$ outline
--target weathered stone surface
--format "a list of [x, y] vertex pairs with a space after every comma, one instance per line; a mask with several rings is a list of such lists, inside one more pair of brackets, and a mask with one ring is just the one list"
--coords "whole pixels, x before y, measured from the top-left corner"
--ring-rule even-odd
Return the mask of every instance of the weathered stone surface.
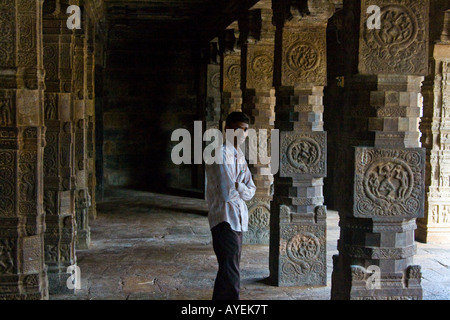
[[75, 130], [74, 151], [76, 185], [75, 196], [75, 215], [77, 231], [76, 247], [80, 249], [87, 249], [90, 244], [89, 215], [89, 209], [92, 203], [89, 191], [88, 172], [88, 130], [89, 126], [88, 121], [88, 110], [90, 105], [87, 80], [88, 64], [86, 60], [87, 44], [87, 30], [85, 29], [75, 33], [73, 49], [73, 80], [72, 102], [74, 107], [71, 119]]
[[241, 37], [247, 39], [242, 46], [241, 57], [243, 88], [243, 104], [242, 109], [251, 119], [250, 127], [256, 131], [258, 144], [254, 146], [254, 141], [249, 141], [249, 146], [255, 148], [265, 148], [266, 154], [258, 153], [258, 162], [250, 165], [254, 182], [257, 188], [255, 198], [246, 203], [249, 208], [249, 232], [244, 235], [244, 243], [257, 244], [269, 244], [270, 208], [273, 190], [273, 178], [270, 161], [263, 164], [261, 158], [271, 156], [271, 131], [274, 127], [275, 113], [275, 90], [273, 86], [274, 55], [275, 43], [275, 30], [272, 22], [273, 14], [270, 1], [260, 1], [251, 8], [246, 16], [241, 18], [240, 26], [244, 26], [240, 29]]
[[326, 177], [326, 155], [327, 153], [326, 132], [309, 132], [301, 133], [294, 131], [292, 132], [282, 132], [280, 138], [280, 153], [282, 156], [280, 162], [280, 177], [294, 177], [300, 174], [305, 176], [318, 177]]
[[[396, 74], [423, 75], [427, 72], [428, 44], [427, 46], [428, 33], [429, 1], [416, 1], [412, 0], [394, 1], [378, 0], [374, 1], [370, 0], [355, 1], [361, 4], [361, 34], [359, 42], [359, 69], [361, 74]], [[381, 11], [381, 29], [372, 29], [366, 28], [367, 20], [367, 8], [372, 5], [376, 5], [380, 7]]]
[[44, 86], [42, 55], [42, 1], [3, 1], [0, 5], [0, 23], [2, 31], [0, 35], [0, 185], [0, 300], [35, 300], [48, 298], [48, 285], [47, 274], [44, 262], [44, 234], [45, 226], [43, 204], [43, 164], [45, 137], [44, 120], [42, 116], [44, 112], [43, 90]]
[[248, 207], [249, 219], [248, 232], [244, 234], [244, 244], [269, 244], [270, 234], [270, 199], [266, 199], [255, 196], [252, 200], [246, 202]]
[[409, 149], [403, 150], [368, 148], [356, 148], [355, 155], [354, 201], [353, 214], [355, 218], [370, 218], [375, 220], [389, 218], [401, 218], [405, 219], [418, 218], [422, 217], [424, 209], [425, 181], [425, 149]]
[[[359, 75], [351, 56], [347, 64], [346, 91], [349, 97], [346, 101], [348, 116], [345, 138], [347, 145], [343, 151], [348, 162], [341, 172], [343, 189], [345, 194], [339, 205], [341, 221], [341, 235], [338, 243], [339, 255], [333, 258], [332, 299], [389, 299], [422, 299], [422, 288], [420, 282], [420, 266], [413, 265], [413, 257], [417, 251], [414, 241], [415, 219], [423, 216], [425, 188], [425, 150], [420, 148], [419, 119], [421, 115], [421, 87], [427, 64], [428, 12], [429, 1], [401, 1], [379, 1], [383, 23], [389, 24], [394, 16], [405, 22], [395, 30], [403, 30], [400, 36], [393, 37], [385, 28], [369, 30], [366, 25], [366, 9], [369, 3], [365, 1], [344, 1], [346, 23], [345, 30], [349, 30], [348, 50], [359, 56]], [[395, 61], [396, 65], [388, 71], [382, 68]], [[370, 281], [375, 275], [379, 280], [374, 287]], [[352, 181], [344, 176], [349, 173], [353, 176]], [[375, 136], [367, 135], [367, 131], [375, 132]], [[359, 121], [359, 125], [351, 126], [353, 121]], [[355, 25], [359, 19], [360, 27]], [[359, 41], [359, 48], [354, 46]]]
[[74, 164], [74, 133], [71, 120], [71, 91], [72, 71], [70, 62], [72, 41], [73, 41], [72, 32], [66, 28], [67, 17], [63, 8], [47, 8], [43, 20], [44, 66], [46, 70], [46, 89], [44, 99], [44, 113], [46, 129], [46, 143], [44, 151], [44, 208], [46, 215], [46, 226], [44, 251], [49, 281], [49, 294], [74, 292], [67, 288], [67, 268], [76, 264], [75, 239], [75, 198], [74, 193], [75, 187]]
[[219, 40], [221, 64], [221, 101], [222, 105], [221, 110], [221, 115], [222, 129], [224, 129], [226, 117], [231, 113], [235, 111], [242, 111], [242, 95], [241, 78], [242, 74], [241, 65], [241, 52], [238, 41], [239, 41], [239, 29], [237, 21], [236, 21], [227, 28], [222, 35]]
[[325, 241], [326, 233], [325, 208], [323, 204], [323, 179], [326, 175], [326, 134], [323, 130], [323, 87], [326, 83], [326, 33], [327, 19], [332, 15], [333, 5], [325, 0], [322, 7], [314, 7], [313, 2], [307, 2], [311, 14], [303, 14], [301, 6], [292, 1], [273, 1], [276, 25], [275, 60], [281, 63], [275, 63], [274, 76], [276, 92], [275, 129], [280, 129], [280, 169], [274, 180], [274, 195], [271, 205], [270, 248], [270, 276], [273, 284], [283, 286], [326, 285], [326, 252]]

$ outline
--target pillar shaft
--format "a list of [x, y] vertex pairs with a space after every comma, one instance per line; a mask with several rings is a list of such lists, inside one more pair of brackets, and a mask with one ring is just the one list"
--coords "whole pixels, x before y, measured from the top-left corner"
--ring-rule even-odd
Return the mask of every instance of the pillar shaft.
[[214, 128], [220, 130], [221, 106], [221, 89], [220, 85], [221, 81], [220, 66], [220, 59], [219, 52], [218, 41], [210, 41], [210, 46], [208, 54], [208, 62], [206, 66], [206, 79], [205, 77], [206, 85], [206, 130]]
[[[243, 33], [246, 41], [242, 46], [242, 61], [243, 97], [243, 111], [252, 118], [250, 128], [256, 130], [256, 141], [260, 146], [260, 130], [266, 130], [266, 147], [270, 146], [271, 131], [274, 127], [275, 113], [275, 90], [273, 86], [274, 53], [275, 45], [275, 30], [272, 20], [273, 15], [270, 1], [261, 1], [251, 8], [241, 25], [245, 26]], [[250, 165], [254, 182], [257, 188], [255, 197], [246, 203], [249, 209], [249, 230], [244, 235], [244, 243], [251, 244], [269, 244], [270, 208], [270, 201], [272, 200], [273, 180], [270, 163], [266, 164], [261, 163], [261, 157], [270, 156], [270, 149], [266, 148], [268, 154], [258, 154], [258, 160], [256, 164]]]
[[86, 80], [86, 106], [85, 115], [87, 124], [86, 141], [86, 156], [87, 186], [90, 198], [90, 202], [91, 204], [88, 210], [89, 218], [94, 219], [97, 217], [96, 206], [96, 199], [95, 195], [96, 185], [95, 146], [95, 23], [88, 15], [86, 25], [86, 52], [85, 56], [86, 62], [85, 66]]
[[44, 99], [44, 116], [46, 128], [46, 144], [44, 154], [44, 208], [46, 215], [45, 250], [45, 257], [48, 268], [49, 288], [50, 295], [69, 291], [66, 282], [68, 277], [67, 268], [72, 265], [76, 264], [75, 241], [76, 234], [75, 219], [75, 180], [73, 164], [73, 151], [74, 135], [71, 120], [71, 84], [72, 72], [70, 59], [73, 37], [72, 31], [67, 28], [66, 24], [67, 16], [63, 8], [55, 7], [55, 11], [46, 13], [43, 18], [44, 46], [44, 66], [46, 70], [46, 89]]
[[45, 136], [43, 113], [44, 73], [42, 58], [42, 1], [26, 1], [13, 0], [0, 2], [0, 23], [2, 27], [0, 34], [0, 238], [0, 300], [9, 299], [31, 300], [48, 298], [48, 288], [46, 268], [44, 262], [44, 234], [45, 226], [43, 206], [43, 163]]
[[73, 109], [72, 118], [73, 125], [75, 129], [75, 144], [74, 149], [76, 185], [75, 200], [77, 235], [76, 247], [80, 249], [88, 249], [90, 242], [89, 216], [88, 211], [91, 204], [91, 199], [88, 188], [87, 153], [88, 124], [87, 111], [89, 107], [89, 103], [87, 95], [87, 84], [86, 77], [87, 65], [86, 61], [87, 53], [87, 44], [84, 32], [76, 32], [75, 37], [73, 54], [72, 105]]
[[295, 1], [273, 1], [273, 3], [276, 25], [274, 80], [276, 89], [275, 128], [280, 130], [280, 169], [274, 178], [274, 194], [271, 206], [270, 239], [270, 276], [273, 283], [280, 286], [326, 285], [326, 209], [323, 205], [323, 179], [326, 175], [326, 134], [323, 130], [322, 114], [323, 110], [323, 89], [326, 84], [326, 31], [327, 21], [334, 9], [333, 5], [325, 0], [319, 8], [311, 8], [310, 14], [306, 16]]
[[241, 52], [239, 42], [238, 44], [239, 35], [237, 22], [235, 22], [226, 29], [220, 40], [221, 70], [221, 91], [222, 97], [221, 120], [224, 130], [226, 117], [232, 112], [237, 111], [242, 111], [242, 99], [241, 76], [242, 78], [241, 69]]
[[[345, 158], [348, 165], [344, 165], [340, 173], [343, 186], [343, 198], [339, 205], [341, 235], [338, 244], [339, 255], [333, 258], [332, 299], [422, 299], [422, 290], [420, 284], [420, 266], [413, 265], [413, 257], [416, 251], [414, 240], [415, 219], [423, 216], [424, 206], [424, 196], [425, 150], [421, 148], [419, 126], [422, 105], [421, 88], [423, 77], [427, 69], [427, 51], [428, 1], [343, 1], [347, 25], [343, 28], [348, 31], [345, 47], [349, 50], [346, 80], [346, 137]], [[369, 5], [378, 5], [381, 9], [381, 29], [367, 29], [365, 13]], [[401, 36], [392, 38], [387, 25], [396, 26]], [[398, 24], [400, 20], [410, 22], [405, 24]]]

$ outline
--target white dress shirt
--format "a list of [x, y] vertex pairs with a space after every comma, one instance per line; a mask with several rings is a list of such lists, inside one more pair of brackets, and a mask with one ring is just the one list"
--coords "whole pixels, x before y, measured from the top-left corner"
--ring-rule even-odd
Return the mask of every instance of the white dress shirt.
[[[206, 165], [207, 183], [207, 198], [209, 210], [208, 218], [211, 230], [215, 226], [222, 222], [228, 222], [233, 230], [239, 232], [244, 232], [248, 231], [248, 209], [245, 201], [251, 200], [255, 194], [256, 189], [244, 155], [240, 149], [236, 150], [230, 143], [228, 149], [224, 143], [220, 150], [223, 155], [223, 164], [216, 164]], [[239, 183], [236, 189], [235, 181]]]

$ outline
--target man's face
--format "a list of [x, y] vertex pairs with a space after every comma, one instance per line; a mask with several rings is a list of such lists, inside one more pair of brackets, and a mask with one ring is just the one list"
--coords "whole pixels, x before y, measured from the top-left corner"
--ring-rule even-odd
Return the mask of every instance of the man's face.
[[[247, 123], [243, 122], [235, 122], [230, 125], [231, 126], [226, 126], [227, 131], [228, 130], [234, 130], [234, 139], [233, 143], [235, 146], [239, 146], [243, 144], [248, 135], [248, 130], [249, 126]], [[228, 139], [228, 134], [227, 137]]]

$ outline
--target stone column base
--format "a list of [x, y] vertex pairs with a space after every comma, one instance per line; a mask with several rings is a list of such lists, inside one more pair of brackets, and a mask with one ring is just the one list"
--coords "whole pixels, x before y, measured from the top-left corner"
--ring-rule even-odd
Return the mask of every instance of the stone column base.
[[409, 266], [403, 274], [402, 272], [396, 273], [382, 274], [378, 281], [373, 270], [367, 270], [361, 266], [351, 265], [348, 257], [346, 258], [341, 255], [335, 255], [333, 258], [333, 268], [331, 298], [333, 300], [422, 300], [423, 292], [420, 282], [421, 277], [420, 266]]
[[76, 249], [89, 249], [90, 243], [91, 242], [90, 235], [90, 228], [87, 229], [79, 230], [78, 229], [77, 234]]
[[53, 295], [60, 294], [73, 294], [74, 290], [72, 288], [72, 290], [67, 287], [67, 280], [69, 279], [70, 275], [70, 274], [65, 272], [68, 270], [63, 268], [63, 269], [56, 267], [49, 267], [48, 270], [47, 277], [48, 275], [49, 287], [49, 294]]
[[327, 282], [326, 247], [326, 208], [322, 206], [318, 207], [315, 213], [305, 214], [291, 213], [289, 207], [285, 205], [280, 205], [278, 214], [271, 217], [272, 232], [270, 238], [270, 276], [272, 284], [278, 286], [326, 286]]

